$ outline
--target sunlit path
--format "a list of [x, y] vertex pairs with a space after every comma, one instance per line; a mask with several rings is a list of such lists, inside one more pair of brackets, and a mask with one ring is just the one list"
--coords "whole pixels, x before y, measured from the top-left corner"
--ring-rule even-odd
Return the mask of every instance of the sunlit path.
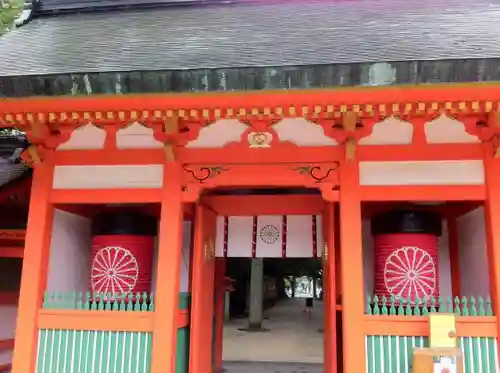
[[264, 322], [263, 326], [270, 330], [266, 332], [247, 332], [238, 330], [247, 326], [247, 319], [232, 320], [224, 326], [224, 338], [223, 357], [224, 361], [284, 362], [309, 363], [323, 363], [323, 335], [321, 331], [323, 326], [323, 305], [322, 301], [316, 301], [312, 312], [311, 319], [303, 312], [306, 302], [302, 299], [296, 300], [283, 300], [264, 314], [268, 317]]

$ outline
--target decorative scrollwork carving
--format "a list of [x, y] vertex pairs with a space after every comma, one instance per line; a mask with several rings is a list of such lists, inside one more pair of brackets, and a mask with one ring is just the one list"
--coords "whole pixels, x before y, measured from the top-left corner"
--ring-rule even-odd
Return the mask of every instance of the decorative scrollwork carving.
[[309, 176], [313, 179], [315, 184], [318, 184], [328, 180], [334, 171], [335, 172], [339, 166], [339, 162], [335, 162], [335, 166], [326, 168], [318, 165], [299, 166], [293, 169], [298, 170], [300, 174]]
[[219, 166], [205, 166], [201, 167], [197, 167], [193, 169], [184, 166], [184, 171], [190, 174], [192, 178], [202, 184], [206, 181], [220, 174], [225, 171], [229, 171], [230, 169]]

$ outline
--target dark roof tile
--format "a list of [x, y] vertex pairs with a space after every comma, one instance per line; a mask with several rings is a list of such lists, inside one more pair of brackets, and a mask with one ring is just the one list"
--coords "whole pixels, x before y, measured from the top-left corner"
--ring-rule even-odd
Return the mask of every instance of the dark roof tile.
[[341, 64], [366, 62], [490, 58], [500, 58], [500, 3], [489, 0], [421, 0], [409, 1], [385, 0], [331, 1], [326, 0], [272, 4], [258, 4], [203, 7], [186, 7], [71, 15], [36, 19], [0, 39], [0, 76], [37, 75], [123, 71], [180, 70], [208, 68]]

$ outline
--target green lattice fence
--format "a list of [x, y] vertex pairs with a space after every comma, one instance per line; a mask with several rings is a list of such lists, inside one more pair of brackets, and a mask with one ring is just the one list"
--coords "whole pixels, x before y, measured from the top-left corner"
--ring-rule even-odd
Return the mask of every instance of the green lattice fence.
[[[118, 332], [77, 330], [39, 329], [37, 364], [36, 373], [92, 373], [96, 372], [109, 373], [115, 372], [126, 373], [150, 373], [152, 332]], [[69, 292], [70, 293], [46, 293], [43, 302], [43, 309], [79, 310], [124, 311], [150, 312], [154, 310], [154, 299], [153, 294], [118, 295]], [[176, 351], [176, 373], [187, 373], [189, 360], [189, 325], [178, 329]], [[179, 293], [179, 310], [190, 310], [190, 293]]]
[[[121, 294], [100, 293], [92, 294], [89, 292], [85, 293], [81, 292], [45, 292], [42, 307], [44, 309], [90, 310], [125, 311], [154, 311], [155, 300], [153, 293]], [[180, 293], [179, 298], [179, 309], [189, 309], [190, 305], [190, 295], [187, 293]]]
[[154, 311], [154, 298], [153, 293], [121, 294], [101, 293], [65, 292], [67, 293], [45, 292], [42, 307], [44, 309], [58, 309], [81, 310], [96, 310], [119, 311]]
[[417, 316], [426, 315], [433, 312], [439, 312], [454, 313], [461, 316], [493, 316], [492, 303], [490, 297], [485, 298], [479, 297], [454, 297], [440, 297], [436, 298], [434, 297], [423, 299], [416, 299], [413, 303], [409, 299], [392, 297], [388, 298], [384, 297], [368, 296], [366, 302], [366, 308], [365, 313], [371, 315], [394, 315]]
[[144, 332], [121, 332], [74, 330], [49, 330], [43, 329], [39, 331], [36, 373], [64, 373], [73, 372], [84, 373], [105, 372], [150, 373], [152, 333]]
[[[189, 357], [190, 335], [190, 325], [178, 329], [177, 335], [176, 354], [176, 373], [188, 373], [189, 369]], [[190, 309], [191, 298], [189, 293], [181, 293], [179, 301], [179, 309], [186, 310]]]
[[[367, 373], [411, 373], [413, 348], [424, 347], [428, 347], [428, 338], [415, 336], [366, 336], [366, 345]], [[500, 372], [499, 368], [497, 342], [495, 338], [491, 337], [461, 337], [459, 340], [459, 346], [462, 351], [464, 359], [464, 373], [496, 373]]]

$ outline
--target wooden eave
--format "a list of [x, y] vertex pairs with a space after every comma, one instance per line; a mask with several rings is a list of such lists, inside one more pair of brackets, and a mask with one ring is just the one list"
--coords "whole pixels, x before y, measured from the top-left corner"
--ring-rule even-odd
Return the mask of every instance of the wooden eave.
[[[148, 94], [171, 93], [192, 93], [277, 90], [291, 90], [336, 88], [368, 86], [398, 87], [408, 85], [423, 85], [441, 83], [459, 83], [496, 82], [500, 81], [500, 58], [485, 58], [484, 59], [370, 62], [365, 63], [262, 67], [235, 67], [204, 69], [141, 71], [119, 71], [42, 75], [0, 76], [0, 97], [27, 97], [96, 95], [109, 94]], [[374, 75], [373, 70], [390, 72], [390, 79], [386, 74]]]
[[388, 116], [405, 117], [420, 116], [431, 117], [446, 114], [452, 116], [468, 117], [472, 116], [485, 121], [488, 113], [500, 111], [500, 84], [441, 84], [435, 85], [396, 87], [366, 87], [329, 90], [307, 90], [205, 93], [148, 95], [110, 95], [49, 98], [0, 99], [0, 127], [15, 127], [25, 131], [42, 130], [39, 126], [48, 126], [53, 135], [57, 134], [54, 130], [60, 127], [74, 127], [84, 124], [123, 126], [138, 121], [146, 125], [163, 124], [169, 118], [178, 118], [188, 123], [205, 124], [218, 119], [234, 119], [255, 121], [264, 120], [277, 120], [289, 117], [304, 117], [311, 120], [335, 120], [341, 118], [344, 112], [355, 112], [357, 117], [377, 120]]

